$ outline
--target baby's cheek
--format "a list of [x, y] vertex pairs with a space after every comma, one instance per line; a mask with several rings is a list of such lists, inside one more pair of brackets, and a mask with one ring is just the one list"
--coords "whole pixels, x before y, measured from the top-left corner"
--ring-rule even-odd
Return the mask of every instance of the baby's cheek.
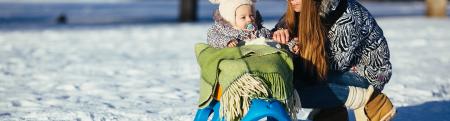
[[245, 23], [240, 23], [240, 25], [239, 23], [237, 27], [240, 29], [245, 29]]

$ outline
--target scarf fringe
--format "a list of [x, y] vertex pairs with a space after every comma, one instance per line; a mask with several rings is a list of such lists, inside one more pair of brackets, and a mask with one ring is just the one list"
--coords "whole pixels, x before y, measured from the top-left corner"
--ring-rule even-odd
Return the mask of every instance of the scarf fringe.
[[[257, 75], [261, 76], [262, 78], [266, 80], [265, 83], [268, 84], [271, 90], [270, 93], [273, 98], [278, 100], [284, 104], [286, 110], [289, 114], [291, 118], [291, 120], [297, 120], [297, 113], [300, 111], [301, 107], [300, 98], [297, 92], [293, 87], [292, 83], [286, 82], [284, 81], [290, 79], [284, 79], [277, 73], [258, 73]], [[266, 81], [269, 80], [271, 81]]]
[[285, 103], [287, 106], [287, 111], [289, 114], [291, 118], [291, 120], [296, 121], [297, 121], [297, 115], [299, 112], [301, 108], [301, 104], [299, 94], [298, 96], [297, 90], [294, 89], [292, 97], [291, 95], [288, 100], [287, 99]]
[[225, 117], [225, 120], [230, 121], [238, 120], [245, 115], [248, 111], [250, 104], [251, 99], [258, 97], [269, 97], [269, 91], [267, 86], [263, 83], [262, 79], [255, 77], [251, 76], [251, 74], [246, 73], [232, 83], [224, 93], [221, 98], [220, 103], [221, 103], [220, 108], [220, 117]]
[[[250, 104], [250, 100], [257, 98], [263, 99], [274, 98], [280, 101], [284, 105], [286, 110], [289, 114], [292, 120], [297, 120], [297, 114], [301, 108], [299, 96], [295, 89], [289, 88], [291, 91], [287, 90], [285, 86], [292, 87], [291, 85], [287, 85], [279, 75], [273, 74], [256, 74], [263, 77], [261, 78], [248, 73], [246, 73], [240, 77], [233, 82], [224, 92], [221, 98], [220, 103], [220, 119], [225, 116], [225, 120], [230, 121], [238, 120], [247, 114]], [[263, 79], [270, 79], [272, 81], [266, 81]]]

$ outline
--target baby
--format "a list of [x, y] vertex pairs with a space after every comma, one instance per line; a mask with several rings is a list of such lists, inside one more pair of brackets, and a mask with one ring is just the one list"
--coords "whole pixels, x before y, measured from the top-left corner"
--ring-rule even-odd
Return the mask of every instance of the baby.
[[[207, 41], [209, 45], [216, 48], [235, 47], [239, 45], [249, 44], [253, 43], [253, 45], [257, 41], [267, 44], [267, 38], [271, 38], [271, 31], [267, 29], [262, 26], [262, 19], [260, 14], [255, 8], [254, 4], [255, 0], [209, 0], [213, 3], [219, 4], [219, 8], [214, 14], [214, 18], [215, 22], [209, 30], [207, 34]], [[279, 44], [275, 44], [279, 46]]]

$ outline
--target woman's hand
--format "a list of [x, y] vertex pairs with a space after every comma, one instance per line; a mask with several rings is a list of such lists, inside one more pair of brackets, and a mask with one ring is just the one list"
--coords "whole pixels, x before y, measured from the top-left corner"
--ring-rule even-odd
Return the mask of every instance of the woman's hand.
[[227, 46], [230, 47], [236, 47], [238, 43], [238, 41], [236, 40], [232, 40], [228, 42]]
[[280, 29], [276, 31], [273, 34], [272, 39], [279, 43], [283, 44], [287, 44], [289, 40], [289, 31], [286, 29]]

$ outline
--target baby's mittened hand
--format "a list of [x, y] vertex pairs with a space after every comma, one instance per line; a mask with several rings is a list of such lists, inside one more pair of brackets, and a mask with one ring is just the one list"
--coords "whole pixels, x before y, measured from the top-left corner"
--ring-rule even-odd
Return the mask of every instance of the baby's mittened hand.
[[294, 38], [290, 41], [288, 42], [288, 46], [291, 48], [289, 48], [291, 52], [297, 55], [300, 53], [300, 46], [296, 43], [298, 43], [298, 38], [296, 37]]
[[236, 40], [232, 40], [228, 42], [227, 46], [230, 47], [236, 47], [238, 43], [238, 41]]
[[298, 45], [294, 45], [294, 47], [292, 49], [293, 53], [298, 55], [300, 51], [299, 52], [300, 48]]

